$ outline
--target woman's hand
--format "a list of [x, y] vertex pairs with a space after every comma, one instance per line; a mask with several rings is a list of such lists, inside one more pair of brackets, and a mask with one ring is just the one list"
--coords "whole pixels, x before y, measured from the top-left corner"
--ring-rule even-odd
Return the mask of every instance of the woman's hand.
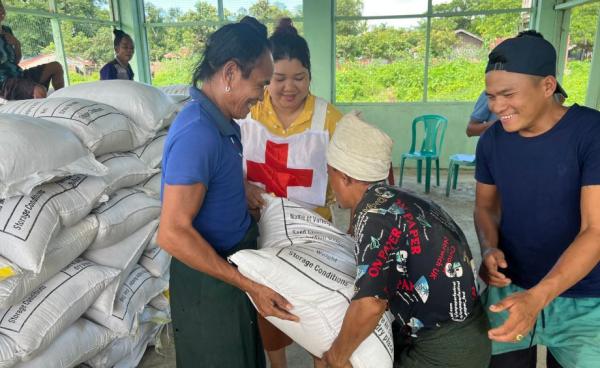
[[245, 185], [245, 189], [249, 210], [257, 210], [261, 208], [266, 204], [262, 197], [262, 194], [266, 193], [265, 190], [253, 184], [249, 184], [246, 180], [244, 184]]
[[298, 322], [299, 318], [290, 312], [292, 305], [283, 297], [269, 287], [253, 282], [252, 287], [247, 290], [247, 292], [251, 297], [259, 314], [263, 316], [263, 317], [272, 316], [285, 320]]

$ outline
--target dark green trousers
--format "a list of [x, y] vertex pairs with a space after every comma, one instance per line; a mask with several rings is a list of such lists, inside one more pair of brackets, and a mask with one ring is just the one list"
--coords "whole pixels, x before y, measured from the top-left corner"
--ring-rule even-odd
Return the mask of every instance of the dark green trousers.
[[491, 357], [491, 342], [487, 335], [490, 325], [481, 303], [477, 303], [471, 315], [464, 322], [456, 322], [452, 321], [444, 323], [440, 328], [418, 331], [418, 337], [400, 342], [395, 333], [395, 351], [394, 368], [401, 368], [487, 368]]
[[[188, 267], [174, 258], [170, 270], [170, 300], [176, 352], [176, 364], [178, 368], [262, 368], [266, 366], [264, 354], [256, 320], [256, 312], [251, 302], [244, 292], [228, 284]], [[225, 257], [242, 249], [256, 249], [257, 225], [253, 223], [245, 238], [227, 254], [221, 255]]]

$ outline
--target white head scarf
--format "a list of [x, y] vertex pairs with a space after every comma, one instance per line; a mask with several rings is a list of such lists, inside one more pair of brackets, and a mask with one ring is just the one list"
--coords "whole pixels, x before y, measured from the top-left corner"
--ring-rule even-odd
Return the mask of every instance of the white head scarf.
[[355, 113], [348, 113], [338, 123], [328, 147], [327, 154], [327, 160], [329, 165], [355, 179], [370, 182], [384, 180], [388, 175], [391, 162], [391, 155], [393, 143], [392, 139], [382, 131], [360, 119]]

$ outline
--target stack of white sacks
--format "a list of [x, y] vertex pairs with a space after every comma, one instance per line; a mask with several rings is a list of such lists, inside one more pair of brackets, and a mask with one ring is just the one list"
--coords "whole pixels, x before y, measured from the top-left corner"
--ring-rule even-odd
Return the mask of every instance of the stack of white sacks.
[[154, 240], [160, 212], [160, 167], [166, 130], [180, 107], [168, 95], [153, 87], [129, 81], [104, 81], [68, 87], [55, 92], [48, 99], [11, 102], [0, 107], [0, 367], [73, 367], [83, 362], [92, 367], [134, 367], [169, 319], [169, 305], [164, 292], [168, 287], [169, 255], [157, 246]]

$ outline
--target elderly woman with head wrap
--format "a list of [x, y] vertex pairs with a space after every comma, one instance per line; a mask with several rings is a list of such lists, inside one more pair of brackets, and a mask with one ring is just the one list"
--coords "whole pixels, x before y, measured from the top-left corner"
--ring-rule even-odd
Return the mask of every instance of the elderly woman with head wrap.
[[330, 367], [348, 367], [351, 354], [368, 335], [372, 333], [385, 310], [389, 309], [395, 317], [395, 364], [404, 367], [487, 367], [490, 355], [490, 342], [487, 337], [488, 322], [477, 295], [473, 260], [464, 234], [447, 213], [435, 204], [382, 182], [387, 176], [391, 160], [392, 140], [383, 132], [354, 115], [348, 114], [339, 123], [328, 148], [327, 155], [329, 178], [340, 207], [352, 209], [351, 232], [357, 243], [356, 249], [357, 273], [354, 297], [346, 313], [341, 330], [329, 351], [322, 357]]

